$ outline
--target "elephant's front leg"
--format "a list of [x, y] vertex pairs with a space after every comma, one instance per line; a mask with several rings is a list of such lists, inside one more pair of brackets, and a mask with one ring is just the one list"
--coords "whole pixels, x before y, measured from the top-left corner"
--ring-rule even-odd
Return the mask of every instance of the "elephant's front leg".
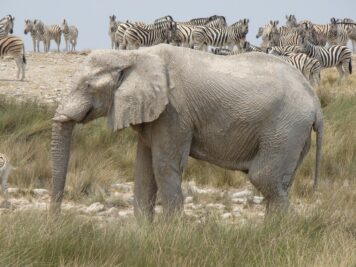
[[162, 115], [160, 119], [161, 123], [156, 124], [152, 132], [152, 139], [151, 144], [154, 174], [160, 193], [164, 214], [169, 215], [181, 211], [183, 207], [183, 196], [181, 186], [183, 170], [187, 163], [190, 150], [192, 136], [190, 132], [183, 131], [184, 127], [179, 127], [179, 122], [171, 118], [166, 121], [167, 117]]
[[138, 138], [137, 151], [136, 159], [134, 169], [135, 184], [134, 191], [134, 209], [135, 217], [139, 219], [147, 219], [152, 222], [153, 216], [153, 212], [156, 199], [157, 189], [156, 180], [155, 182], [152, 166], [152, 153], [150, 148], [148, 147]]

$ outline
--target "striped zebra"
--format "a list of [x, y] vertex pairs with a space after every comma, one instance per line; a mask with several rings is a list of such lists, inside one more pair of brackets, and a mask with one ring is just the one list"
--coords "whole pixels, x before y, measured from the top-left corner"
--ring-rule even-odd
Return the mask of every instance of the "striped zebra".
[[26, 34], [30, 33], [32, 40], [33, 44], [33, 48], [34, 52], [40, 52], [39, 46], [41, 41], [44, 42], [44, 40], [43, 36], [38, 33], [35, 29], [34, 23], [32, 20], [26, 19], [25, 21], [24, 30], [24, 34]]
[[179, 24], [187, 25], [192, 26], [201, 26], [205, 25], [209, 22], [219, 16], [215, 15], [214, 16], [202, 18], [195, 18], [185, 22], [179, 22]]
[[173, 16], [168, 15], [163, 17], [162, 17], [154, 20], [154, 24], [164, 21], [174, 21], [172, 17]]
[[118, 24], [121, 22], [116, 21], [116, 16], [114, 14], [111, 16], [109, 16], [109, 25], [108, 34], [110, 38], [111, 42], [111, 46], [113, 50], [114, 49], [116, 48], [115, 35], [115, 34], [117, 30]]
[[211, 18], [210, 16], [210, 21], [205, 24], [205, 26], [216, 28], [222, 28], [227, 27], [226, 18], [223, 16], [212, 16]]
[[327, 35], [327, 41], [330, 46], [333, 45], [339, 45], [346, 46], [349, 38], [348, 29], [349, 28], [345, 25], [339, 24], [335, 18], [331, 18]]
[[0, 20], [0, 57], [9, 56], [14, 58], [16, 64], [18, 69], [17, 75], [17, 79], [20, 79], [20, 73], [21, 75], [21, 80], [24, 80], [25, 76], [25, 66], [26, 62], [25, 53], [25, 49], [24, 44], [21, 38], [12, 35], [8, 35], [9, 33], [13, 33], [14, 19], [16, 19], [9, 14]]
[[163, 21], [153, 25], [149, 27], [143, 28], [138, 26], [130, 27], [125, 31], [123, 45], [123, 49], [126, 49], [128, 45], [132, 48], [137, 49], [142, 46], [150, 46], [165, 42], [169, 43], [174, 37], [177, 26], [175, 21]]
[[299, 25], [295, 16], [296, 15], [286, 15], [286, 27], [290, 28], [294, 28], [299, 26]]
[[216, 28], [204, 26], [197, 26], [192, 33], [191, 38], [190, 45], [193, 49], [196, 46], [198, 50], [203, 50], [203, 49], [207, 50], [207, 46], [222, 47], [228, 45], [231, 50], [235, 44], [241, 51], [242, 45], [248, 32], [248, 27], [249, 19], [243, 19], [233, 24], [228, 27], [222, 28]]
[[75, 51], [75, 49], [77, 42], [78, 34], [78, 30], [74, 25], [70, 26], [68, 24], [66, 20], [64, 19], [62, 23], [61, 28], [64, 38], [66, 45], [66, 51]]
[[62, 31], [60, 27], [61, 26], [55, 25], [44, 25], [44, 24], [41, 20], [35, 19], [37, 20], [34, 20], [35, 29], [44, 41], [45, 52], [49, 52], [50, 50], [50, 44], [51, 40], [55, 41], [57, 45], [57, 51], [60, 52], [60, 46]]
[[319, 85], [320, 81], [321, 64], [320, 63], [317, 59], [309, 57], [306, 55], [302, 53], [292, 53], [288, 52], [280, 53], [277, 48], [278, 47], [273, 47], [268, 49], [267, 53], [271, 54], [272, 55], [280, 57], [280, 58], [289, 63], [298, 69], [311, 84], [312, 86]]
[[134, 27], [138, 27], [149, 30], [156, 29], [161, 28], [159, 27], [164, 27], [165, 21], [170, 21], [169, 20], [165, 20], [162, 18], [158, 19], [157, 18], [157, 22], [153, 24], [146, 25], [145, 23], [141, 22], [128, 22], [130, 21], [122, 22], [118, 23], [116, 32], [115, 33], [115, 46], [118, 50], [123, 45], [124, 41], [124, 36], [127, 29]]
[[[356, 22], [355, 22], [351, 19], [346, 19], [348, 18], [344, 19], [341, 21], [347, 25], [349, 25], [352, 27], [349, 27], [348, 31], [349, 39], [351, 40], [353, 48], [353, 52], [355, 53], [356, 51]], [[349, 23], [354, 23], [350, 25]]]
[[[177, 29], [174, 42], [175, 45], [181, 45], [185, 47], [189, 47], [190, 39], [191, 39], [191, 35], [195, 27], [194, 25], [188, 25], [184, 23], [177, 23]], [[212, 16], [208, 22], [205, 25], [209, 27], [220, 28], [226, 27], [227, 26], [225, 17], [221, 16]]]
[[335, 66], [337, 68], [339, 75], [339, 84], [341, 83], [342, 79], [352, 73], [352, 57], [351, 59], [352, 54], [351, 50], [345, 46], [332, 46], [327, 48], [319, 46], [315, 46], [306, 40], [302, 44], [301, 48], [303, 53], [318, 60], [323, 68], [330, 68]]

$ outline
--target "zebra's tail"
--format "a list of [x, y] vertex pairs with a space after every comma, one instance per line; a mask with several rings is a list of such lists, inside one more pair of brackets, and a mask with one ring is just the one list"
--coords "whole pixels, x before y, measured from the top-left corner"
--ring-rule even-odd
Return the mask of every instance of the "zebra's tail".
[[25, 55], [25, 48], [23, 45], [23, 55], [22, 59], [24, 64], [26, 64], [27, 63]]
[[349, 65], [349, 73], [352, 74], [352, 61], [350, 58]]

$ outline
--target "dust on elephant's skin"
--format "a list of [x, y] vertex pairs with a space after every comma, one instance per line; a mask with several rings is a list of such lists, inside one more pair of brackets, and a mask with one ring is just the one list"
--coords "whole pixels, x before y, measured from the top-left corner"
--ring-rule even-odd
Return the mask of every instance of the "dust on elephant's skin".
[[86, 123], [98, 117], [107, 116], [110, 127], [114, 130], [119, 130], [132, 125], [138, 134], [137, 156], [134, 166], [135, 190], [135, 216], [152, 219], [157, 190], [160, 189], [164, 211], [168, 214], [181, 209], [183, 202], [181, 187], [181, 176], [189, 156], [206, 161], [228, 169], [245, 171], [251, 181], [267, 200], [267, 211], [286, 210], [288, 206], [288, 191], [297, 168], [309, 150], [312, 128], [317, 134], [317, 142], [316, 179], [319, 173], [320, 154], [322, 135], [322, 116], [319, 101], [309, 84], [300, 73], [287, 63], [271, 56], [260, 53], [252, 53], [229, 57], [221, 57], [198, 51], [166, 45], [158, 45], [153, 47], [132, 51], [95, 51], [88, 58], [76, 85], [66, 100], [60, 104], [53, 119], [52, 149], [53, 167], [53, 182], [52, 211], [58, 211], [62, 200], [69, 156], [71, 135], [75, 123]]

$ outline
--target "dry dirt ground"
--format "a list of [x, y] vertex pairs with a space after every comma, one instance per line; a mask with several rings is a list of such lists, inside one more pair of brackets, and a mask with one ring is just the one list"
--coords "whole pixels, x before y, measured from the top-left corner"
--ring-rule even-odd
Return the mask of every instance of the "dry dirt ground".
[[[79, 53], [27, 53], [26, 77], [24, 82], [15, 80], [17, 70], [14, 61], [10, 59], [4, 59], [0, 61], [0, 97], [14, 97], [18, 100], [25, 100], [30, 99], [40, 103], [55, 105], [71, 88], [73, 81], [88, 53], [83, 52]], [[264, 215], [264, 205], [263, 200], [249, 184], [240, 189], [202, 188], [191, 182], [183, 185], [185, 196], [185, 214], [193, 218], [198, 222], [211, 215], [220, 217], [228, 222], [242, 223], [251, 218], [262, 219]], [[94, 203], [82, 204], [64, 201], [63, 210], [76, 212], [95, 217], [104, 221], [119, 218], [129, 218], [133, 216], [133, 183], [113, 184], [111, 189], [112, 203]], [[5, 205], [0, 209], [0, 213], [15, 212], [31, 209], [47, 210], [49, 202], [49, 193], [44, 189], [39, 189], [28, 192], [24, 189], [10, 188], [10, 205]], [[295, 210], [302, 212], [310, 207], [297, 200], [293, 200]], [[156, 210], [159, 214], [161, 210], [159, 204]]]

